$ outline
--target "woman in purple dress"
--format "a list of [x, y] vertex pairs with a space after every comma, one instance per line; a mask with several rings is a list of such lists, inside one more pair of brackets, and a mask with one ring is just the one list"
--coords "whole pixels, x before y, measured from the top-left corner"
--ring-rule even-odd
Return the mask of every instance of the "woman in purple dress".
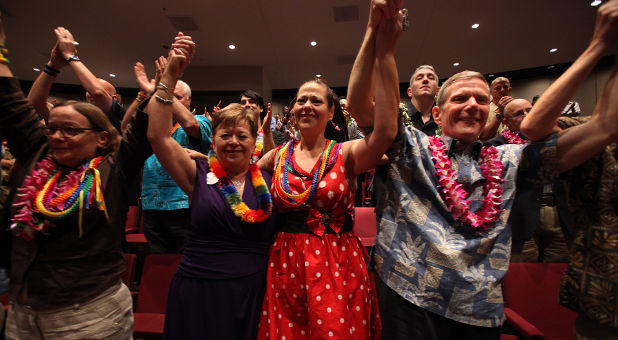
[[258, 128], [255, 112], [233, 103], [215, 114], [213, 120], [213, 148], [207, 160], [202, 159], [195, 161], [170, 137], [174, 96], [168, 89], [174, 89], [176, 81], [189, 61], [195, 46], [190, 38], [179, 34], [168, 58], [168, 63], [156, 91], [145, 109], [149, 116], [148, 138], [155, 154], [163, 166], [192, 200], [191, 234], [171, 285], [167, 305], [164, 338], [169, 339], [255, 339], [265, 287], [268, 250], [274, 233], [274, 219], [271, 215], [272, 205], [268, 188], [271, 183], [270, 175], [261, 172], [255, 164], [250, 164], [250, 158], [254, 151]]

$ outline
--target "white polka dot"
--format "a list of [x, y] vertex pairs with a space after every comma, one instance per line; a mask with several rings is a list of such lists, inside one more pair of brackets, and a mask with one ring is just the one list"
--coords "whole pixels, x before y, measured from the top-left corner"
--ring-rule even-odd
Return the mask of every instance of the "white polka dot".
[[301, 283], [300, 288], [303, 289], [304, 287], [303, 283], [302, 285]]
[[348, 297], [350, 299], [352, 299], [353, 294], [349, 294]]
[[321, 296], [317, 296], [316, 299], [317, 301], [321, 301]]
[[327, 310], [328, 314], [329, 313], [332, 311], [331, 307], [328, 307]]
[[354, 251], [353, 254], [353, 256], [357, 256], [358, 255], [356, 251]]
[[356, 311], [360, 311], [360, 306], [357, 306], [355, 307]]
[[273, 244], [273, 246], [276, 246], [277, 244], [276, 240]]
[[295, 299], [298, 297], [296, 296], [298, 295], [294, 294], [291, 296]]
[[267, 315], [267, 311], [263, 311], [263, 315]]
[[287, 338], [284, 336], [282, 336], [281, 339], [284, 340]]
[[361, 290], [364, 289], [364, 285], [361, 284], [360, 287]]
[[341, 190], [343, 192], [345, 189], [344, 185], [341, 183], [339, 185], [340, 192]]
[[332, 199], [334, 196], [334, 192], [332, 191], [328, 191], [327, 195], [329, 199]]
[[272, 261], [270, 264], [271, 267], [274, 267], [274, 263]]
[[321, 275], [320, 271], [319, 273], [318, 271], [316, 274], [316, 278], [317, 276], [319, 278]]
[[330, 284], [326, 284], [325, 287], [326, 289], [330, 289]]
[[328, 266], [329, 264], [328, 265], [328, 261], [327, 261], [325, 262], [325, 266], [329, 267]]
[[367, 323], [367, 321], [365, 320], [363, 320], [363, 325], [366, 325]]
[[299, 194], [298, 191], [294, 190], [292, 190], [292, 194], [297, 195]]
[[291, 257], [293, 256], [293, 252], [290, 251], [289, 254], [290, 258]]
[[347, 285], [347, 281], [344, 280], [343, 283], [344, 286]]
[[290, 322], [288, 325], [291, 329], [293, 327], [293, 323]]
[[304, 265], [307, 266], [309, 265], [309, 262], [307, 261], [305, 261]]
[[331, 171], [330, 176], [332, 179], [336, 179], [337, 178], [337, 174], [336, 172], [332, 172]]
[[339, 272], [336, 272], [333, 274], [337, 277], [339, 277]]
[[278, 314], [278, 318], [281, 319], [282, 317], [282, 315], [280, 314]]
[[330, 336], [328, 337], [332, 337], [333, 336], [333, 332], [331, 331], [329, 331], [328, 335]]
[[341, 250], [344, 252], [345, 252], [346, 248], [345, 246], [342, 246]]
[[305, 331], [303, 330], [301, 330], [301, 335], [304, 335], [305, 333]]
[[340, 149], [339, 152], [340, 155], [342, 155], [342, 149]]
[[297, 181], [301, 179], [297, 176], [293, 176], [293, 179]]
[[356, 276], [355, 273], [352, 272], [351, 275], [351, 277], [355, 277]]
[[315, 250], [315, 254], [318, 255], [320, 254], [320, 251], [319, 250]]
[[266, 337], [269, 337], [269, 332], [266, 332]]
[[278, 298], [279, 297], [279, 293], [275, 293], [275, 297]]
[[309, 240], [308, 239], [304, 242], [308, 245], [309, 244]]
[[344, 318], [340, 318], [340, 323], [344, 323]]
[[320, 319], [318, 319], [317, 322], [318, 325], [321, 325], [322, 324], [322, 320]]
[[283, 265], [283, 268], [287, 268], [287, 263], [283, 263], [282, 267]]
[[290, 274], [290, 278], [293, 278], [291, 279], [295, 278], [295, 274], [291, 273], [293, 274]]
[[339, 294], [338, 297], [339, 300], [342, 300], [343, 298], [341, 294]]
[[343, 173], [345, 172], [345, 168], [342, 166], [340, 166], [340, 172]]
[[322, 180], [322, 182], [321, 180], [318, 187], [320, 188], [324, 188], [326, 186], [326, 182]]
[[287, 247], [288, 246], [287, 242], [284, 242], [284, 247]]

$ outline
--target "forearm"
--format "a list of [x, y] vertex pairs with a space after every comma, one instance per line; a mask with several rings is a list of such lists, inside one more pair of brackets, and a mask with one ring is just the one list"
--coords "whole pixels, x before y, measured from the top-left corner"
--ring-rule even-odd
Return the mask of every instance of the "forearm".
[[479, 138], [481, 141], [485, 141], [495, 137], [498, 128], [500, 124], [500, 120], [497, 117], [493, 116], [487, 123], [481, 132]]
[[190, 111], [175, 98], [174, 97], [173, 110], [173, 119], [179, 123], [179, 124], [186, 133], [193, 138], [197, 139], [201, 139], [201, 133], [198, 121], [197, 120]]
[[121, 132], [124, 133], [136, 112], [138, 107], [141, 102], [139, 99], [140, 98], [139, 96], [135, 98], [131, 104], [127, 109], [121, 123]]
[[263, 130], [263, 142], [262, 155], [264, 155], [269, 151], [274, 149], [275, 145], [272, 130], [269, 129], [271, 128], [267, 128]]
[[584, 52], [543, 94], [536, 103], [521, 125], [521, 130], [523, 134], [533, 141], [542, 139], [554, 131], [555, 121], [560, 115], [564, 107], [573, 96], [581, 84], [587, 77], [593, 68], [603, 55], [605, 48], [598, 44], [592, 43]]
[[398, 74], [395, 59], [393, 54], [389, 54], [378, 58], [376, 62], [375, 111], [373, 138], [379, 141], [381, 145], [376, 145], [382, 154], [393, 141], [397, 132], [398, 107], [399, 101], [399, 91]]
[[374, 27], [368, 26], [363, 41], [355, 61], [349, 78], [347, 98], [347, 109], [360, 127], [368, 127], [373, 126], [374, 120], [374, 113], [373, 92], [375, 80], [375, 50], [376, 30]]
[[93, 73], [80, 61], [74, 61], [69, 63], [70, 67], [86, 91], [94, 98], [95, 104], [105, 112], [108, 112], [112, 104], [112, 97], [107, 92]]
[[47, 100], [53, 84], [56, 78], [44, 72], [41, 73], [34, 82], [31, 88], [27, 98], [30, 103], [41, 117], [47, 120], [49, 116], [49, 110], [47, 106]]

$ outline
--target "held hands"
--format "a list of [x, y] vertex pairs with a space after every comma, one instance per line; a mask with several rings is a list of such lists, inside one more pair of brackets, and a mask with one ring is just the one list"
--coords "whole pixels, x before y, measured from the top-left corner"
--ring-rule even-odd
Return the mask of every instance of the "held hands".
[[372, 0], [371, 3], [370, 13], [368, 26], [375, 28], [381, 22], [383, 18], [390, 19], [396, 18], [399, 11], [400, 11], [402, 4], [402, 0]]
[[[376, 57], [380, 57], [394, 53], [397, 42], [403, 30], [403, 13], [401, 9], [402, 0], [374, 0], [374, 4], [376, 4], [376, 10], [381, 11], [381, 19], [378, 24], [377, 28], [376, 45]], [[386, 4], [381, 4], [377, 7], [378, 3], [386, 2]]]
[[70, 31], [62, 27], [59, 27], [54, 30], [58, 40], [56, 45], [59, 52], [62, 56], [64, 60], [72, 56], [77, 55], [77, 50], [73, 36]]
[[612, 0], [599, 7], [596, 20], [594, 33], [591, 44], [599, 44], [603, 50], [605, 50], [613, 46], [618, 39], [618, 0]]
[[164, 70], [162, 78], [171, 83], [175, 83], [180, 77], [189, 63], [195, 52], [195, 45], [190, 36], [186, 36], [181, 32], [175, 37], [167, 59], [167, 65]]
[[68, 65], [68, 63], [61, 53], [60, 50], [58, 42], [56, 42], [56, 43], [52, 49], [50, 54], [50, 58], [49, 65], [50, 66], [58, 70], [59, 70], [63, 67]]

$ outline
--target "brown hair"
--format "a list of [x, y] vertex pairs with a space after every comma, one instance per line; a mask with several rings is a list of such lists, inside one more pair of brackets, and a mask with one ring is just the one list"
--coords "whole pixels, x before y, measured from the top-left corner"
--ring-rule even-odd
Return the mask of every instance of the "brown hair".
[[216, 133], [217, 129], [221, 126], [225, 126], [234, 125], [243, 120], [247, 121], [249, 125], [251, 134], [255, 138], [257, 138], [258, 126], [257, 118], [252, 109], [245, 108], [245, 107], [238, 103], [232, 103], [215, 113], [212, 121], [213, 133], [213, 137]]
[[101, 109], [94, 105], [89, 103], [71, 100], [70, 100], [54, 106], [56, 107], [69, 106], [82, 115], [87, 119], [92, 127], [99, 131], [104, 131], [108, 133], [108, 142], [106, 146], [102, 148], [96, 148], [97, 156], [105, 155], [114, 151], [119, 147], [121, 139], [120, 135], [116, 128], [112, 124], [109, 119]]
[[[328, 85], [325, 81], [317, 77], [316, 79], [308, 81], [302, 83], [299, 89], [306, 84], [311, 83], [316, 83], [326, 88], [326, 96], [328, 107], [329, 109], [334, 107], [334, 114], [332, 120], [333, 124], [327, 124], [324, 134], [325, 138], [334, 140], [338, 142], [343, 142], [348, 140], [347, 129], [347, 121], [339, 104], [339, 98], [333, 90]], [[297, 99], [298, 91], [296, 96], [289, 107], [293, 107]], [[336, 128], [332, 125], [334, 124], [338, 127]]]

